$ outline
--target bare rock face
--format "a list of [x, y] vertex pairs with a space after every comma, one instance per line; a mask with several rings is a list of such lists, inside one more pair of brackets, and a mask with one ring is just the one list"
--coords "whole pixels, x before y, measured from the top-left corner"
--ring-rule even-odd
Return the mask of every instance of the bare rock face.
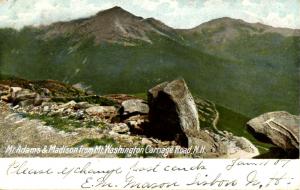
[[188, 146], [188, 138], [186, 134], [190, 131], [196, 131], [200, 130], [200, 126], [198, 118], [198, 114], [195, 102], [184, 80], [183, 79], [179, 80], [175, 80], [171, 82], [165, 82], [158, 85], [154, 87], [148, 91], [148, 103], [150, 108], [149, 115], [149, 119], [151, 131], [154, 135], [167, 140], [174, 140], [178, 143], [183, 146]]
[[283, 111], [278, 111], [274, 112], [271, 112], [263, 114], [249, 121], [247, 124], [250, 131], [259, 137], [265, 137], [272, 142], [272, 143], [285, 150], [299, 150], [299, 136], [300, 118], [299, 116], [291, 115], [290, 113]]

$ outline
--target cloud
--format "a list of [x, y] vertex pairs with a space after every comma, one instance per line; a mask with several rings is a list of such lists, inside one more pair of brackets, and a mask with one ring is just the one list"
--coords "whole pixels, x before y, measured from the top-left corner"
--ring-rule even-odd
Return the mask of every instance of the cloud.
[[79, 18], [91, 16], [102, 10], [115, 6], [120, 6], [132, 13], [139, 16], [146, 17], [154, 17], [171, 26], [177, 28], [191, 28], [209, 20], [225, 16], [244, 20], [248, 22], [259, 22], [277, 27], [300, 28], [300, 2], [296, 0], [282, 1], [284, 0], [272, 0], [268, 1], [262, 0], [244, 0], [240, 1], [222, 0], [100, 0], [46, 0], [0, 0], [0, 27], [11, 27], [19, 29], [27, 25], [45, 25], [59, 21], [66, 21]]

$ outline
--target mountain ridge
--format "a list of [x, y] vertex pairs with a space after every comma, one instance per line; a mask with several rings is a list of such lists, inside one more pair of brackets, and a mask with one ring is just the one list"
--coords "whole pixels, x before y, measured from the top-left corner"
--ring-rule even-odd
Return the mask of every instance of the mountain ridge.
[[[168, 37], [177, 40], [181, 38], [185, 35], [189, 35], [195, 33], [203, 33], [204, 30], [215, 30], [213, 29], [220, 26], [225, 29], [224, 33], [225, 37], [232, 34], [226, 34], [228, 33], [232, 33], [236, 34], [238, 32], [231, 30], [228, 31], [228, 28], [238, 27], [242, 27], [246, 30], [250, 30], [251, 34], [276, 33], [285, 36], [300, 36], [300, 29], [280, 28], [270, 26], [259, 23], [249, 23], [239, 19], [235, 19], [228, 17], [223, 17], [211, 20], [189, 29], [178, 29], [170, 27], [161, 21], [151, 17], [149, 18], [144, 18], [133, 14], [118, 6], [112, 8], [100, 11], [94, 15], [89, 17], [72, 20], [71, 21], [57, 22], [48, 25], [37, 27], [46, 32], [45, 38], [56, 36], [66, 33], [71, 34], [78, 33], [82, 35], [93, 36], [97, 44], [103, 41], [114, 43], [121, 41], [122, 42], [128, 42], [128, 44], [135, 45], [127, 41], [134, 40], [141, 40], [151, 44], [152, 42], [150, 38], [146, 33], [154, 33]], [[107, 26], [104, 28], [100, 27], [102, 26]]]
[[131, 40], [140, 40], [149, 43], [153, 43], [149, 37], [146, 33], [149, 32], [155, 33], [160, 35], [164, 35], [171, 38], [175, 36], [175, 30], [161, 22], [153, 18], [143, 18], [132, 14], [125, 10], [120, 7], [113, 7], [113, 8], [105, 10], [99, 12], [93, 16], [87, 18], [79, 19], [74, 20], [66, 22], [60, 22], [54, 23], [50, 25], [41, 27], [42, 30], [46, 32], [45, 37], [50, 37], [60, 35], [66, 33], [76, 33], [82, 35], [86, 35], [95, 37], [96, 44], [104, 41], [111, 42], [113, 43], [121, 41], [122, 42]]
[[[220, 24], [209, 23], [203, 25], [200, 31], [184, 33], [184, 31], [174, 29], [153, 18], [144, 19], [117, 7], [109, 10], [103, 11], [92, 17], [68, 22], [55, 23], [49, 26], [37, 28], [31, 27], [18, 31], [11, 29], [0, 29], [0, 69], [1, 73], [34, 80], [53, 79], [73, 84], [80, 83], [92, 86], [93, 90], [99, 94], [112, 93], [140, 93], [158, 82], [171, 80], [182, 76], [191, 87], [192, 92], [225, 107], [250, 117], [263, 113], [276, 110], [286, 110], [295, 114], [299, 113], [298, 103], [299, 99], [299, 45], [300, 39], [297, 35], [287, 36], [272, 32], [261, 32], [250, 24], [225, 17], [226, 22], [238, 24], [223, 23], [224, 19], [217, 20]], [[277, 93], [279, 89], [288, 93]]]

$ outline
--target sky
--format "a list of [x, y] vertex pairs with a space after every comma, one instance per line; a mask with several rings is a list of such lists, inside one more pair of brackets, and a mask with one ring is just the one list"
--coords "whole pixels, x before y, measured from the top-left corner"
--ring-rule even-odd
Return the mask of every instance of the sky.
[[204, 22], [221, 17], [229, 17], [243, 20], [247, 22], [255, 23], [258, 22], [276, 27], [285, 27], [289, 28], [300, 29], [300, 0], [0, 0], [0, 28], [9, 27], [20, 29], [25, 26], [34, 25], [34, 26], [45, 25], [60, 21], [68, 21], [74, 19], [86, 17], [93, 15], [102, 10], [110, 8], [115, 6], [119, 6], [135, 15], [145, 17], [143, 18], [153, 17], [174, 28], [193, 28]]

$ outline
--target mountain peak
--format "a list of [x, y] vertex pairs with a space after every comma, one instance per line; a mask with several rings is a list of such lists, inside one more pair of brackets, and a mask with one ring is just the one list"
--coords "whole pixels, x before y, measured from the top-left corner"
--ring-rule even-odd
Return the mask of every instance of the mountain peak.
[[109, 9], [103, 10], [97, 13], [96, 16], [101, 16], [105, 14], [121, 15], [125, 15], [125, 14], [133, 16], [135, 16], [121, 7], [117, 6], [115, 6]]
[[285, 28], [278, 28], [267, 25], [260, 23], [249, 23], [244, 21], [244, 20], [227, 17], [221, 17], [223, 18], [219, 18], [211, 20], [200, 25], [196, 27], [186, 31], [198, 32], [209, 29], [210, 31], [217, 32], [221, 35], [222, 34], [228, 37], [230, 36], [230, 38], [239, 35], [241, 30], [246, 31], [252, 34], [273, 33], [277, 33], [284, 36], [299, 36], [300, 34], [300, 30]]

